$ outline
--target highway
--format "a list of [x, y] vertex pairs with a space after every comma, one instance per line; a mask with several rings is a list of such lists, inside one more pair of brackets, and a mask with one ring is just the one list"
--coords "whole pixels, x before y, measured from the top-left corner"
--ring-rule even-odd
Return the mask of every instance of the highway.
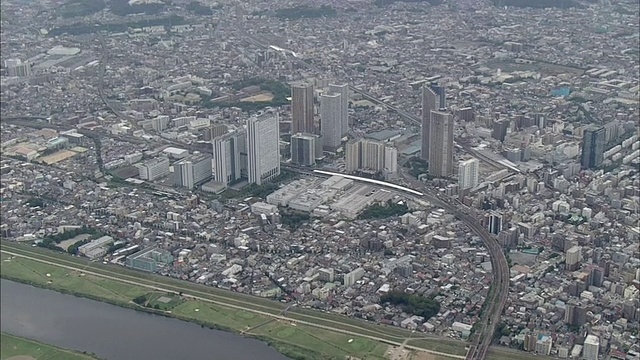
[[[98, 277], [104, 278], [128, 284], [147, 288], [151, 290], [179, 294], [187, 298], [202, 301], [220, 306], [249, 312], [277, 320], [304, 325], [356, 337], [361, 337], [395, 346], [403, 346], [408, 349], [426, 352], [436, 355], [459, 359], [464, 359], [464, 356], [454, 355], [431, 350], [405, 344], [405, 338], [398, 338], [398, 341], [389, 340], [389, 335], [381, 333], [380, 335], [388, 338], [372, 335], [373, 330], [363, 329], [351, 324], [298, 312], [295, 313], [296, 318], [287, 315], [287, 311], [279, 311], [273, 307], [255, 304], [247, 295], [247, 300], [239, 300], [238, 296], [233, 297], [224, 295], [225, 291], [218, 290], [215, 294], [211, 292], [198, 291], [191, 287], [169, 284], [165, 282], [151, 280], [95, 267], [89, 270], [87, 266], [83, 266], [74, 261], [66, 260], [40, 253], [35, 253], [28, 247], [2, 242], [0, 252], [13, 256], [27, 259]], [[335, 325], [324, 325], [322, 323], [329, 324], [334, 323]], [[290, 306], [284, 310], [291, 310]], [[344, 327], [353, 329], [348, 330]]]

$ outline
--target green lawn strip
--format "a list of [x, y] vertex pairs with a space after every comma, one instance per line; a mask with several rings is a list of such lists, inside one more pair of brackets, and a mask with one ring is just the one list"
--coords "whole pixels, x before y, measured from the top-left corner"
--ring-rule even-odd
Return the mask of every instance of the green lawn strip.
[[491, 347], [487, 354], [487, 360], [538, 360], [555, 359], [552, 357], [537, 355], [520, 351], [503, 348], [495, 347]]
[[[121, 276], [126, 279], [135, 278], [141, 285], [146, 284], [165, 288], [169, 290], [180, 291], [184, 290], [189, 295], [193, 295], [244, 307], [250, 310], [257, 310], [278, 315], [284, 307], [289, 305], [245, 294], [242, 294], [157, 275], [140, 272], [117, 266], [88, 261], [84, 259], [57, 253], [42, 249], [2, 242], [0, 247], [4, 250], [10, 251], [43, 260], [59, 262], [64, 265], [81, 267], [86, 266], [85, 270], [111, 276]], [[396, 342], [402, 342], [405, 338], [410, 337], [411, 333], [405, 330], [371, 323], [361, 320], [335, 314], [327, 313], [297, 307], [291, 309], [285, 316], [298, 320], [312, 322], [316, 324], [376, 337]], [[409, 344], [427, 349], [461, 355], [465, 355], [464, 342], [432, 340]], [[101, 282], [136, 288], [135, 286], [96, 276], [91, 276], [92, 282], [99, 278]], [[142, 289], [138, 287], [137, 291], [129, 292], [130, 299], [148, 292], [140, 293]], [[110, 293], [109, 299], [121, 303], [122, 297], [114, 299], [114, 295]], [[225, 327], [234, 328], [231, 323], [225, 322]], [[94, 289], [91, 295], [98, 296], [105, 296], [103, 294], [98, 295]], [[35, 263], [27, 259], [20, 259], [26, 262]], [[114, 285], [104, 286], [112, 290]], [[51, 267], [50, 265], [34, 262], [38, 264]], [[1, 271], [4, 277], [6, 272]], [[411, 340], [415, 342], [421, 340]]]
[[244, 331], [247, 327], [257, 325], [268, 320], [268, 317], [239, 310], [225, 308], [201, 301], [189, 300], [177, 306], [172, 310], [172, 314], [181, 317], [194, 320], [199, 320], [204, 322], [218, 325], [236, 331]]
[[[16, 257], [8, 261], [3, 260], [0, 269], [0, 274], [4, 277], [24, 280], [56, 290], [60, 290], [65, 289], [69, 291], [85, 294], [118, 302], [127, 302], [131, 299], [132, 291], [122, 292], [123, 285], [128, 285], [111, 280], [89, 275], [82, 276], [79, 272], [57, 267], [23, 258]], [[33, 274], [43, 274], [45, 275], [30, 276]], [[46, 274], [50, 274], [47, 278]]]
[[352, 355], [356, 356], [356, 354], [349, 354], [341, 349], [335, 344], [328, 344], [309, 335], [308, 333], [293, 326], [289, 323], [280, 321], [276, 321], [259, 328], [256, 331], [257, 333], [276, 340], [276, 341], [293, 345], [312, 351], [317, 351], [318, 349], [322, 349], [322, 354], [328, 357], [339, 358], [343, 358], [347, 355]]
[[15, 356], [29, 356], [37, 360], [95, 360], [96, 358], [81, 353], [59, 348], [36, 341], [19, 337], [5, 333], [0, 333], [0, 359], [5, 360]]
[[[77, 295], [88, 295], [92, 298], [105, 299], [117, 305], [124, 305], [123, 297], [114, 292], [124, 286], [131, 299], [136, 296], [150, 294], [151, 304], [165, 294], [158, 292], [147, 292], [142, 288], [132, 291], [133, 285], [119, 283], [115, 280], [101, 278], [90, 275], [81, 276], [77, 271], [58, 268], [54, 265], [44, 264], [33, 260], [17, 257], [3, 263], [0, 269], [0, 273], [3, 277], [16, 280], [21, 280], [21, 273], [34, 274], [33, 268], [37, 272], [48, 273], [52, 277], [29, 277], [28, 281], [32, 284], [54, 289], [61, 290]], [[175, 317], [180, 319], [199, 323], [204, 326], [209, 326], [225, 330], [243, 331], [247, 328], [261, 324], [270, 319], [269, 317], [242, 310], [226, 308], [198, 300], [183, 301], [172, 309], [171, 313]], [[317, 335], [316, 340], [310, 344], [315, 345], [322, 343], [321, 347], [315, 348], [306, 343], [302, 347], [293, 341], [283, 341], [279, 338], [271, 339], [270, 343], [277, 347], [280, 342], [288, 344], [280, 344], [280, 351], [290, 351], [293, 355], [298, 354], [303, 358], [309, 358], [309, 354], [314, 353], [316, 358], [323, 358], [319, 354], [330, 348], [341, 349], [336, 345], [318, 339], [334, 339], [334, 341], [343, 341], [342, 335], [325, 330], [307, 327]], [[366, 351], [354, 351], [352, 355], [365, 355]], [[373, 340], [368, 348], [374, 348], [380, 353]], [[87, 281], [89, 279], [101, 282], [99, 286]], [[344, 357], [348, 352], [341, 350], [340, 357]], [[259, 331], [258, 335], [268, 335]]]
[[456, 355], [466, 355], [467, 350], [465, 348], [466, 344], [464, 342], [460, 342], [451, 340], [441, 339], [437, 339], [421, 339], [411, 340], [407, 342], [407, 346], [408, 345], [419, 347], [427, 349], [434, 351]]
[[[76, 266], [89, 265], [86, 270], [100, 273], [105, 272], [134, 277], [142, 283], [144, 279], [156, 285], [168, 288], [173, 286], [197, 292], [202, 292], [214, 296], [223, 296], [227, 302], [230, 299], [241, 301], [248, 308], [277, 314], [288, 305], [274, 301], [253, 296], [186, 282], [181, 280], [132, 270], [121, 266], [107, 265], [97, 262], [90, 262], [84, 259], [56, 253], [45, 249], [35, 248], [10, 243], [2, 242], [2, 249], [49, 261], [53, 258], [58, 259], [64, 264]], [[296, 319], [309, 321], [310, 319], [307, 315], [321, 318], [329, 321], [322, 321], [318, 319], [312, 320], [326, 326], [330, 326], [346, 330], [356, 330], [365, 334], [382, 338], [393, 341], [400, 342], [411, 335], [408, 331], [370, 323], [340, 315], [296, 308], [289, 316]], [[199, 293], [192, 294], [201, 297]]]

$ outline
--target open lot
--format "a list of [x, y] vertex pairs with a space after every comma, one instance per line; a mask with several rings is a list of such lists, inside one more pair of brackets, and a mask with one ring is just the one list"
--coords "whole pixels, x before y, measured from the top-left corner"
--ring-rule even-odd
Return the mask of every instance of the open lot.
[[38, 158], [38, 160], [43, 163], [47, 165], [52, 165], [70, 158], [76, 155], [77, 153], [73, 151], [67, 150], [62, 150], [52, 154]]
[[91, 356], [59, 348], [38, 342], [18, 337], [4, 333], [0, 333], [0, 360], [87, 360], [95, 359]]
[[260, 94], [249, 97], [244, 98], [239, 101], [243, 102], [265, 102], [273, 100], [274, 96], [272, 93], [262, 93], [264, 94]]

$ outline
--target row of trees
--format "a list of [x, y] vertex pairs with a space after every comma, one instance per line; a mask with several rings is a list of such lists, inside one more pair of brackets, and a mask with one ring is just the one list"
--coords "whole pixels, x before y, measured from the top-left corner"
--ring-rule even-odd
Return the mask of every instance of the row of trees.
[[311, 18], [330, 17], [335, 16], [337, 12], [331, 6], [323, 5], [317, 8], [304, 5], [300, 5], [295, 7], [289, 8], [280, 9], [276, 10], [276, 17], [284, 19], [292, 19]]
[[274, 97], [269, 101], [257, 101], [253, 102], [245, 101], [219, 102], [212, 102], [208, 99], [203, 101], [203, 106], [209, 108], [222, 107], [220, 108], [236, 107], [248, 112], [254, 112], [269, 107], [276, 107], [289, 104], [290, 88], [289, 86], [278, 81], [258, 78], [252, 78], [248, 79], [242, 80], [231, 85], [232, 89], [239, 90], [251, 86], [260, 86], [261, 90], [270, 92]]
[[281, 207], [279, 210], [281, 217], [282, 224], [288, 227], [293, 230], [297, 229], [299, 227], [304, 223], [310, 220], [310, 215], [307, 213]]
[[63, 35], [63, 34], [76, 35], [93, 34], [101, 31], [114, 32], [125, 32], [130, 28], [140, 28], [150, 26], [165, 26], [182, 25], [186, 23], [186, 21], [183, 17], [176, 15], [171, 15], [171, 16], [135, 21], [119, 23], [103, 24], [77, 23], [66, 25], [51, 29], [47, 35], [53, 37]]
[[106, 2], [103, 0], [70, 0], [64, 4], [58, 9], [57, 14], [63, 18], [80, 17], [91, 15], [95, 13], [99, 12], [106, 8]]
[[388, 303], [392, 305], [401, 306], [404, 312], [418, 316], [422, 316], [426, 320], [437, 314], [440, 310], [440, 303], [434, 299], [429, 297], [426, 297], [414, 294], [409, 294], [402, 291], [394, 290], [380, 297], [380, 303], [384, 305]]
[[382, 219], [395, 216], [399, 216], [404, 214], [408, 212], [408, 206], [404, 203], [395, 203], [391, 200], [388, 200], [386, 204], [383, 205], [379, 204], [374, 204], [367, 208], [359, 215], [358, 219], [365, 220], [378, 219]]
[[212, 15], [213, 11], [211, 7], [202, 4], [201, 2], [197, 1], [192, 1], [188, 4], [187, 4], [185, 8], [189, 11], [197, 15]]
[[[44, 238], [41, 242], [37, 243], [38, 246], [46, 248], [57, 251], [63, 252], [65, 250], [58, 246], [58, 244], [63, 241], [74, 238], [76, 236], [83, 234], [87, 234], [92, 235], [92, 238], [100, 234], [97, 229], [88, 227], [85, 225], [79, 228], [66, 230], [65, 232], [51, 235]], [[77, 247], [82, 246], [82, 240], [72, 245], [69, 249], [69, 253], [75, 254], [77, 251]]]

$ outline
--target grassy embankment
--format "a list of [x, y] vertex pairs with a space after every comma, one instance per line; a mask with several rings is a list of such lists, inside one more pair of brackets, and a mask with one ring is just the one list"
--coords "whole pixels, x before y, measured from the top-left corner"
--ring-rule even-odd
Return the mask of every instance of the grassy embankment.
[[0, 360], [6, 360], [15, 357], [28, 357], [37, 360], [96, 360], [92, 356], [72, 351], [59, 348], [32, 340], [19, 337], [5, 333], [0, 333]]
[[[18, 257], [11, 258], [2, 252], [0, 272], [2, 277], [62, 292], [108, 302], [115, 305], [168, 315], [180, 319], [197, 323], [203, 326], [236, 332], [243, 332], [249, 327], [264, 323], [266, 324], [248, 332], [248, 335], [264, 340], [286, 355], [295, 358], [313, 359], [342, 358], [347, 355], [355, 356], [364, 359], [382, 359], [387, 348], [384, 343], [361, 337], [344, 335], [340, 333], [301, 324], [293, 324], [286, 321], [269, 321], [271, 317], [248, 311], [234, 309], [200, 300], [182, 299], [165, 304], [157, 301], [160, 294], [142, 286], [133, 285], [56, 266]], [[396, 329], [385, 328], [336, 315], [320, 314], [326, 319], [336, 318], [343, 322], [345, 327], [367, 325], [358, 332], [360, 333], [401, 342], [402, 335], [406, 336], [406, 332]], [[86, 271], [95, 271], [106, 266], [100, 264], [83, 262], [83, 259], [74, 258], [61, 254], [55, 254], [38, 249], [11, 246], [10, 251], [27, 251], [31, 254], [54, 257], [81, 267], [86, 266]], [[157, 286], [159, 281], [166, 288], [171, 286], [164, 284], [177, 282], [188, 289], [197, 288], [199, 292], [204, 287], [149, 274], [134, 272], [142, 284], [151, 277]], [[449, 343], [435, 340], [427, 343], [438, 350], [458, 354], [464, 353], [464, 347], [457, 343]], [[256, 310], [277, 314], [283, 304], [251, 297], [258, 305]], [[139, 306], [131, 300], [141, 296], [145, 296], [151, 300]], [[230, 304], [234, 304], [234, 297], [242, 295], [225, 291], [224, 295]], [[288, 313], [288, 317], [309, 321], [303, 314]], [[109, 266], [108, 270], [129, 273], [127, 269]], [[268, 304], [271, 311], [267, 311], [264, 304]], [[337, 326], [333, 323], [327, 322], [326, 325]], [[205, 287], [207, 291], [218, 290]], [[299, 308], [295, 311], [308, 312]], [[159, 309], [154, 309], [154, 305], [158, 305]], [[314, 319], [314, 323], [323, 323]], [[316, 317], [318, 312], [312, 312]]]

